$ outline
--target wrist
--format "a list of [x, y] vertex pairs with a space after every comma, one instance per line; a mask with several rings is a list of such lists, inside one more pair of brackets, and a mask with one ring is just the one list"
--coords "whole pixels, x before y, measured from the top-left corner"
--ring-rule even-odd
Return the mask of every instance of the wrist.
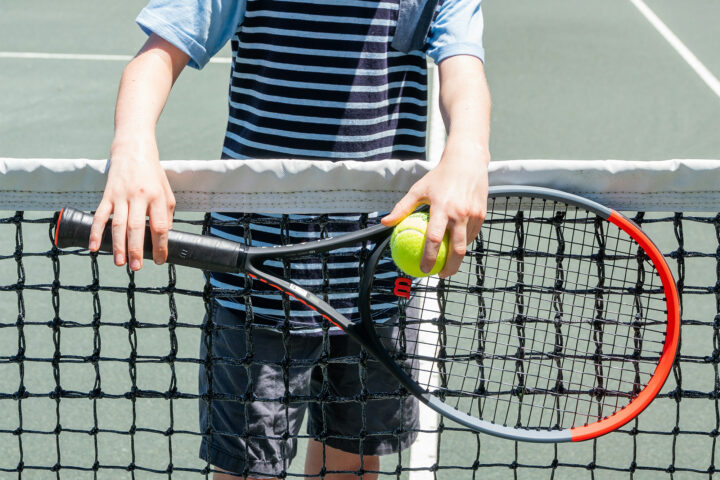
[[491, 157], [487, 142], [484, 142], [478, 135], [451, 135], [448, 136], [443, 154], [440, 162], [461, 162], [476, 165], [480, 163], [486, 166], [489, 164]]
[[[135, 133], [126, 135], [119, 135], [116, 133], [110, 148], [110, 159], [120, 159], [129, 157], [138, 158], [148, 158], [148, 152], [157, 152], [156, 140], [154, 135], [150, 134], [140, 134], [136, 132]], [[155, 153], [154, 157], [158, 157]]]

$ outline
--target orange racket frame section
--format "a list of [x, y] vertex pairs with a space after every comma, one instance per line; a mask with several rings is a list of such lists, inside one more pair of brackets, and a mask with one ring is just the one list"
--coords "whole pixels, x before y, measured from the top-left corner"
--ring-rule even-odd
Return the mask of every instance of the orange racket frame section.
[[634, 239], [643, 249], [657, 269], [666, 295], [667, 315], [667, 328], [662, 355], [652, 377], [644, 389], [626, 406], [612, 415], [597, 422], [587, 425], [570, 429], [572, 441], [580, 441], [592, 439], [619, 428], [640, 414], [652, 401], [661, 390], [670, 372], [676, 356], [680, 330], [680, 308], [677, 288], [672, 273], [664, 260], [663, 255], [654, 244], [639, 228], [635, 223], [612, 210], [608, 221], [620, 228]]

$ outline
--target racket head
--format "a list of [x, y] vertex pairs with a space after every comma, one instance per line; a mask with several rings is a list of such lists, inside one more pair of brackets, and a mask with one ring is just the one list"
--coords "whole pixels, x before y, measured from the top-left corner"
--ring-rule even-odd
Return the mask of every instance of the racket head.
[[[679, 300], [672, 274], [660, 251], [635, 223], [618, 213], [589, 200], [559, 191], [533, 187], [495, 187], [490, 190], [487, 216], [481, 234], [469, 247], [460, 271], [447, 279], [413, 279], [391, 274], [389, 244], [380, 244], [366, 266], [360, 300], [363, 336], [376, 336], [387, 349], [379, 356], [409, 390], [438, 412], [474, 430], [517, 440], [552, 442], [588, 440], [614, 430], [636, 417], [658, 394], [668, 376], [677, 351], [680, 321]], [[397, 309], [394, 329], [379, 328], [374, 320], [380, 304]]]

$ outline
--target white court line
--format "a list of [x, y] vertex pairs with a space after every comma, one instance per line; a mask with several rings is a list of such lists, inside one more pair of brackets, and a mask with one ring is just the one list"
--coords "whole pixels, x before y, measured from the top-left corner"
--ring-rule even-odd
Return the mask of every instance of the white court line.
[[[412, 446], [410, 453], [410, 467], [409, 480], [434, 480], [435, 474], [429, 469], [437, 462], [438, 428], [438, 414], [420, 401], [419, 419], [421, 432]], [[423, 323], [421, 329], [418, 333], [417, 348], [417, 354], [422, 357], [435, 357], [437, 353], [438, 332], [427, 323]], [[438, 386], [438, 376], [433, 364], [427, 361], [419, 361], [419, 368], [418, 381], [419, 385]], [[435, 298], [424, 295], [416, 300], [423, 303], [419, 306], [423, 320], [430, 320], [437, 316], [439, 306]], [[438, 277], [432, 277], [421, 280], [422, 288], [417, 288], [418, 291], [437, 286]]]
[[629, 0], [651, 24], [666, 40], [688, 64], [717, 96], [720, 97], [720, 82], [686, 46], [644, 2], [643, 0]]
[[[134, 57], [131, 55], [114, 55], [92, 54], [49, 53], [41, 52], [0, 52], [0, 58], [19, 59], [32, 59], [55, 60], [71, 60], [94, 61], [120, 61], [125, 62], [129, 61]], [[211, 58], [209, 63], [222, 64], [230, 64], [231, 59], [227, 57], [218, 57], [216, 58]]]
[[[38, 52], [18, 52], [0, 51], [0, 58], [17, 59], [36, 59], [59, 60], [76, 60], [99, 61], [128, 61], [132, 59], [133, 55], [85, 54], [58, 53]], [[209, 63], [218, 64], [231, 64], [231, 57], [214, 57], [209, 60]], [[432, 60], [428, 58], [428, 70], [436, 68]]]
[[[422, 431], [410, 449], [410, 468], [419, 470], [411, 470], [408, 476], [410, 480], [435, 480], [435, 475], [430, 469], [437, 461], [437, 455], [438, 435], [437, 430], [439, 419], [436, 412], [420, 402], [419, 419], [419, 427]], [[446, 138], [445, 128], [439, 107], [439, 77], [437, 67], [428, 62], [428, 88], [429, 104], [428, 115], [427, 156], [429, 161], [437, 165], [444, 149]], [[423, 349], [422, 355], [434, 357], [436, 353], [431, 345], [435, 345], [436, 333], [434, 339], [428, 325], [423, 324], [423, 329], [419, 333], [419, 349]], [[428, 385], [437, 386], [438, 382], [437, 372], [433, 372], [430, 378], [424, 376], [432, 370], [432, 365], [427, 362], [421, 362], [420, 371], [423, 378], [419, 379], [420, 383], [428, 381]], [[435, 299], [424, 299], [424, 301], [433, 301], [435, 305], [428, 306], [426, 312], [439, 312], [439, 306]], [[426, 286], [436, 286], [438, 281], [438, 277], [431, 277], [423, 280]]]
[[[437, 461], [437, 455], [438, 435], [437, 431], [438, 423], [438, 414], [420, 401], [419, 414], [420, 432], [410, 451], [410, 468], [414, 470], [409, 472], [409, 480], [433, 480], [436, 476], [430, 469]], [[425, 330], [420, 330], [418, 341], [418, 356], [436, 356], [435, 347], [427, 343], [437, 340], [437, 332], [433, 333]], [[418, 382], [422, 385], [426, 384], [434, 386], [438, 385], [437, 372], [428, 373], [432, 366], [429, 362], [421, 361], [419, 368], [422, 375]]]

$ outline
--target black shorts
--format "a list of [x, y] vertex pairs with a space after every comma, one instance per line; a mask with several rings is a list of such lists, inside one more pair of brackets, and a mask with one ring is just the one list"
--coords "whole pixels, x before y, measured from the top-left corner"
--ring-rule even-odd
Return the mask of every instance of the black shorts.
[[[378, 455], [393, 453], [406, 448], [416, 439], [418, 427], [418, 402], [413, 396], [400, 393], [398, 382], [378, 363], [368, 358], [364, 367], [359, 363], [360, 347], [345, 335], [328, 336], [328, 352], [323, 352], [323, 337], [319, 335], [284, 335], [279, 332], [255, 327], [247, 332], [231, 310], [215, 307], [213, 318], [216, 327], [210, 338], [203, 338], [200, 357], [205, 359], [210, 345], [213, 361], [209, 370], [201, 367], [199, 375], [199, 389], [201, 396], [208, 393], [209, 379], [212, 378], [212, 401], [200, 400], [200, 431], [204, 433], [199, 456], [211, 464], [224, 470], [245, 475], [277, 475], [288, 468], [297, 451], [297, 437], [306, 409], [309, 410], [308, 435], [332, 447], [355, 454]], [[364, 399], [361, 385], [365, 385], [365, 394], [382, 398]]]

